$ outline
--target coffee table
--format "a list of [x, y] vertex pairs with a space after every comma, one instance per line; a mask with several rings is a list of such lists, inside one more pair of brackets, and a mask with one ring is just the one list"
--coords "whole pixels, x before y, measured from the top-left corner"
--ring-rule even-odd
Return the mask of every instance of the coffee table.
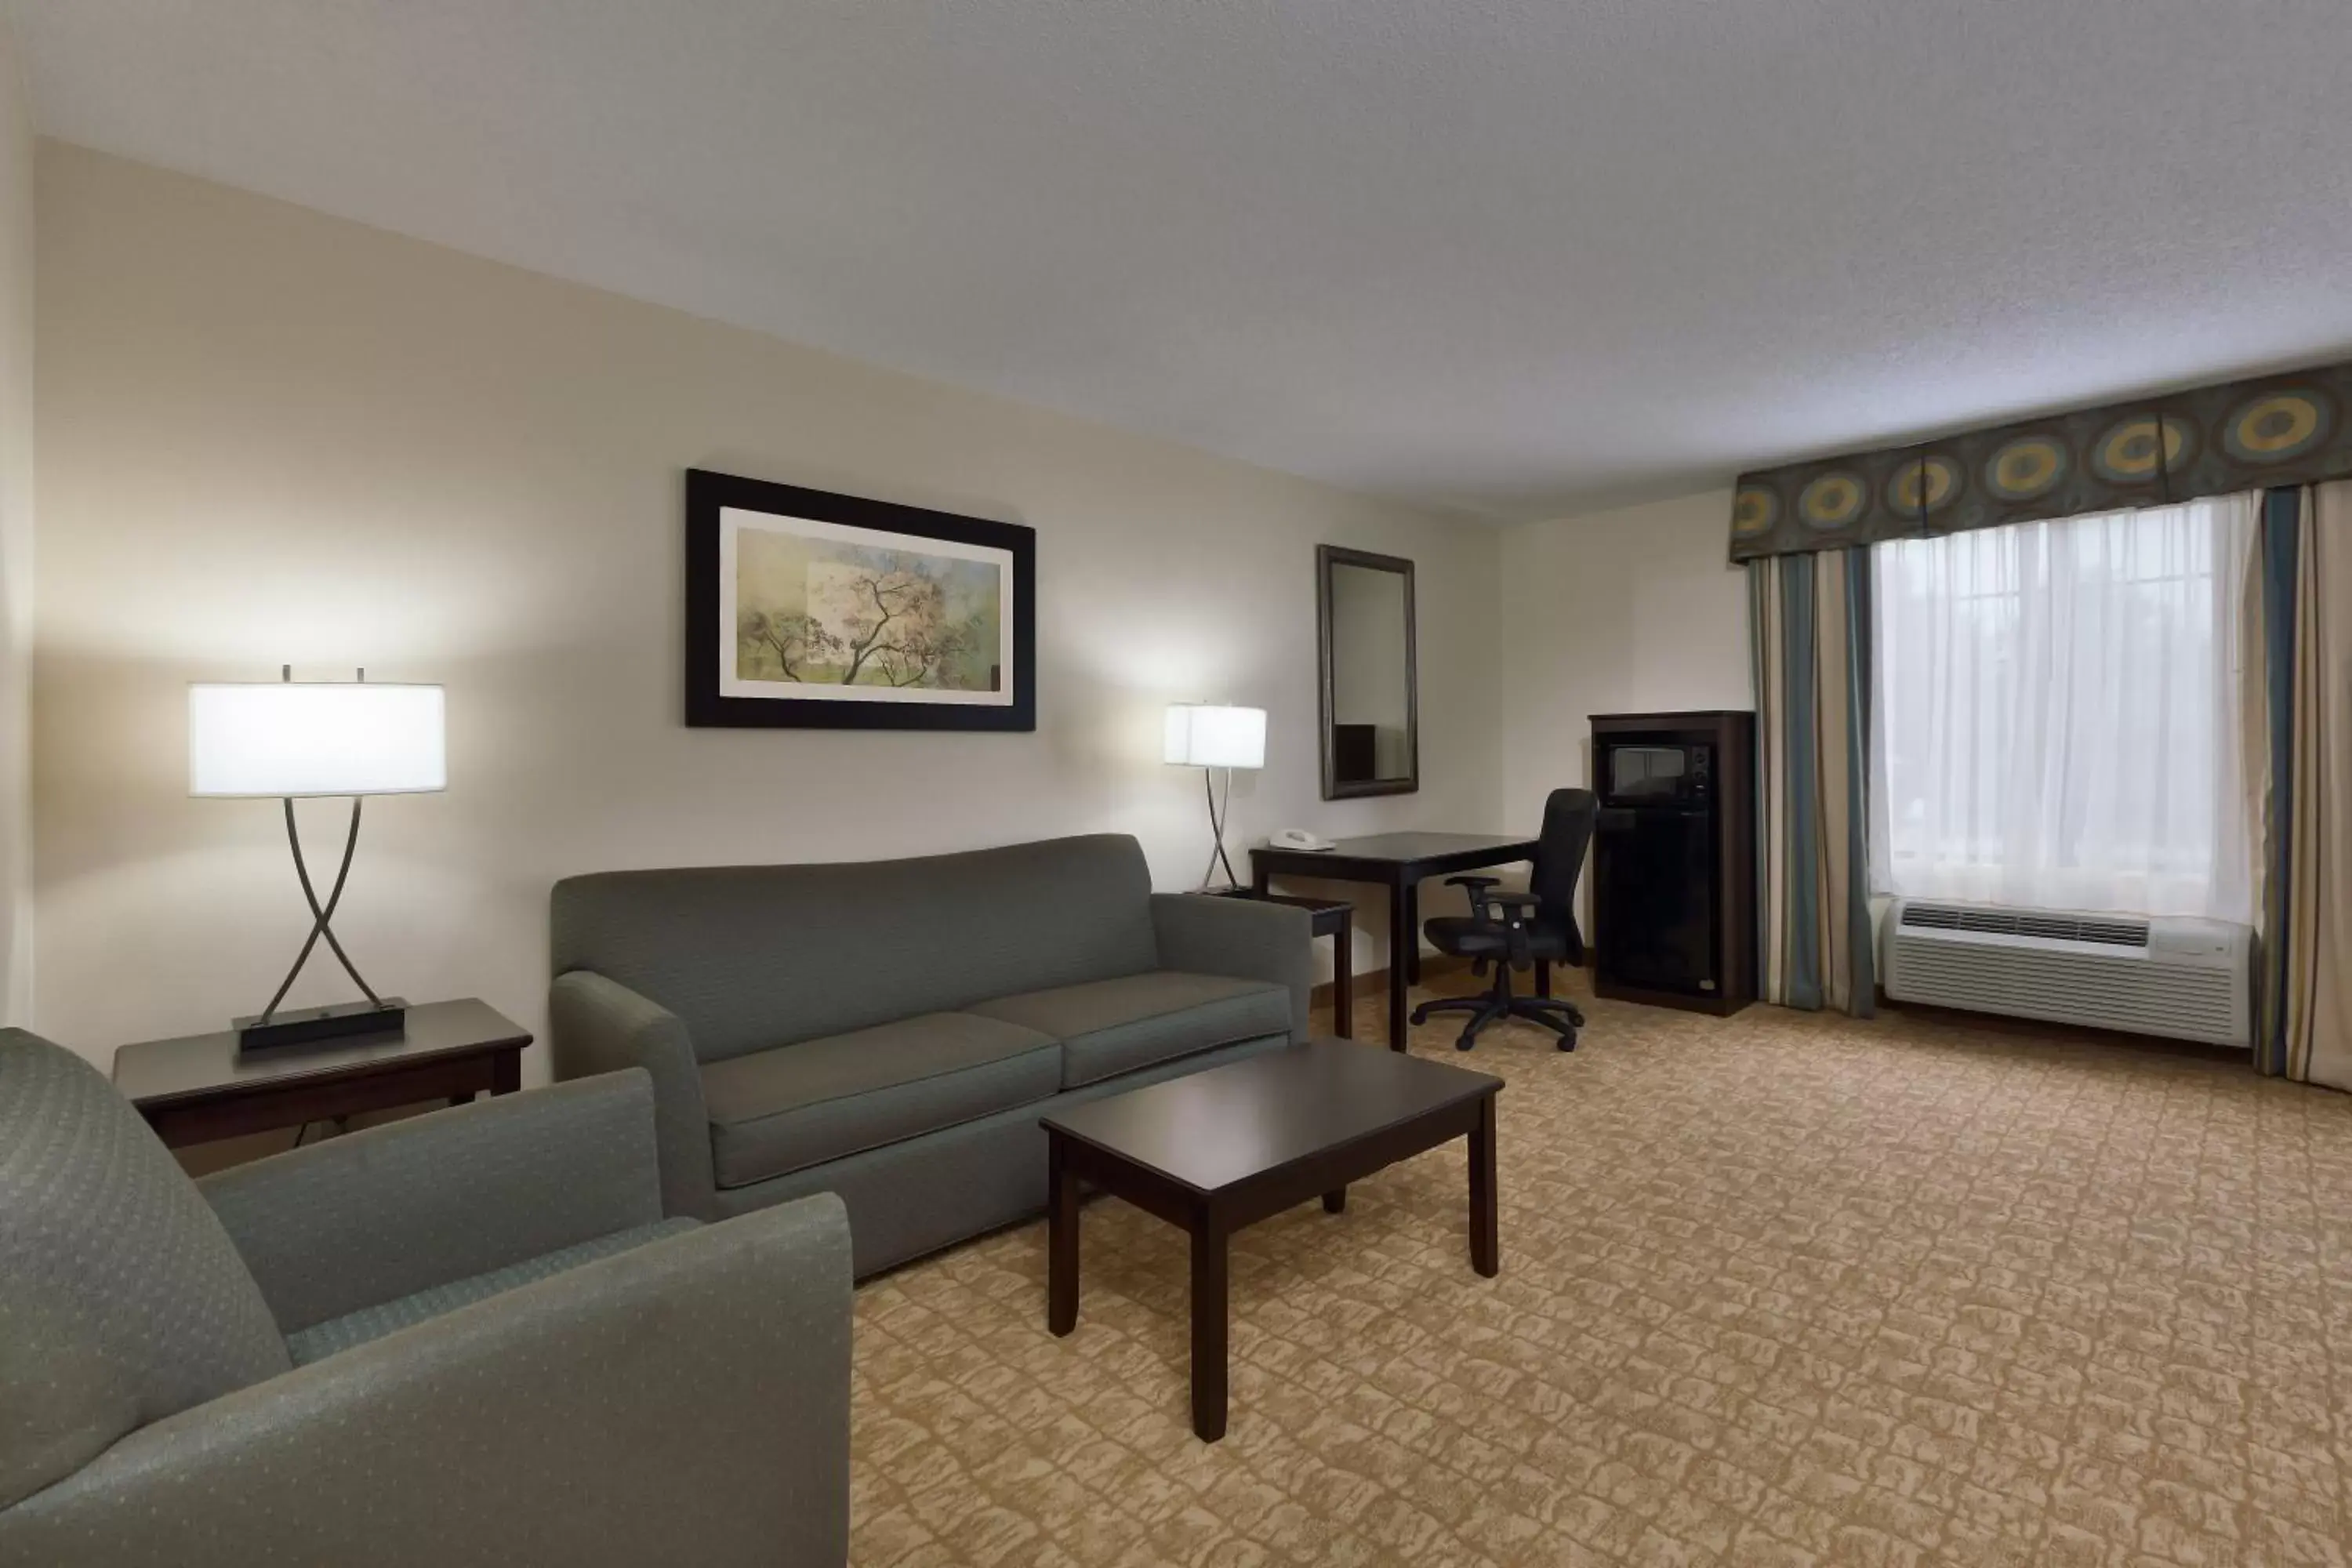
[[1490, 1278], [1498, 1272], [1495, 1104], [1503, 1081], [1491, 1076], [1346, 1041], [1320, 1039], [1080, 1105], [1040, 1119], [1049, 1142], [1050, 1205], [1048, 1329], [1058, 1337], [1074, 1331], [1079, 1305], [1079, 1188], [1088, 1184], [1186, 1230], [1191, 1237], [1191, 1372], [1194, 1432], [1206, 1442], [1221, 1439], [1227, 1426], [1228, 1239], [1234, 1232], [1318, 1196], [1333, 1215], [1344, 1211], [1347, 1184], [1457, 1137], [1469, 1138], [1470, 1256], [1475, 1271]]

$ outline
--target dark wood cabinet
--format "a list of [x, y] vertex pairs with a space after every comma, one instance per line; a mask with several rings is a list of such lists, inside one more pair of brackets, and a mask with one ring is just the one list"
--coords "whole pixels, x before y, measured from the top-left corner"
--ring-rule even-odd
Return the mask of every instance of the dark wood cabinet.
[[1600, 804], [1594, 836], [1592, 895], [1596, 992], [1599, 995], [1722, 1014], [1736, 1012], [1757, 998], [1755, 716], [1741, 710], [1592, 715], [1592, 784]]

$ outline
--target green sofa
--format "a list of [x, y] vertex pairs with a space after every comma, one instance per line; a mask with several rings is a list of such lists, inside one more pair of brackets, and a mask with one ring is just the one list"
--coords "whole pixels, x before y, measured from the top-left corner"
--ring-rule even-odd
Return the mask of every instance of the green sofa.
[[846, 1203], [859, 1277], [1044, 1210], [1047, 1176], [1040, 1116], [1056, 1108], [1305, 1039], [1312, 974], [1308, 917], [1297, 909], [1244, 900], [1153, 893], [1142, 849], [1127, 836], [1096, 835], [894, 861], [608, 872], [565, 879], [552, 891], [551, 1033], [555, 1076], [567, 1079], [641, 1067], [654, 1082], [667, 1212], [710, 1220], [830, 1190]]

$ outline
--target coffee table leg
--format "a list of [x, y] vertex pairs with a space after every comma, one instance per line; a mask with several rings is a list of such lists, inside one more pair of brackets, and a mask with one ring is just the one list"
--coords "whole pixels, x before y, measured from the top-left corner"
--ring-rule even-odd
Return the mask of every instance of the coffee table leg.
[[1228, 1363], [1228, 1249], [1226, 1234], [1212, 1215], [1196, 1215], [1191, 1233], [1192, 1394], [1194, 1432], [1202, 1441], [1214, 1442], [1224, 1436], [1227, 1422]]
[[1062, 1138], [1049, 1130], [1049, 1331], [1059, 1337], [1073, 1332], [1077, 1316], [1079, 1277], [1079, 1182], [1066, 1164]]
[[1344, 1212], [1347, 1200], [1347, 1188], [1342, 1186], [1323, 1194], [1323, 1205], [1327, 1213], [1336, 1215]]
[[1496, 1096], [1490, 1093], [1480, 1101], [1479, 1121], [1469, 1141], [1469, 1179], [1471, 1251], [1474, 1270], [1483, 1277], [1495, 1277], [1499, 1269], [1496, 1119]]

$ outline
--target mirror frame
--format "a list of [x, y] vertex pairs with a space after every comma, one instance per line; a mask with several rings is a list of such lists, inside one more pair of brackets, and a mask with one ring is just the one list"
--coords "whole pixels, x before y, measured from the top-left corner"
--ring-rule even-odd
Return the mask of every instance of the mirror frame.
[[[1318, 664], [1318, 722], [1322, 795], [1325, 800], [1414, 793], [1419, 789], [1418, 694], [1414, 563], [1412, 560], [1329, 544], [1317, 545], [1317, 577]], [[1338, 783], [1335, 765], [1332, 585], [1332, 568], [1339, 564], [1396, 573], [1403, 579], [1407, 773], [1401, 778]]]

